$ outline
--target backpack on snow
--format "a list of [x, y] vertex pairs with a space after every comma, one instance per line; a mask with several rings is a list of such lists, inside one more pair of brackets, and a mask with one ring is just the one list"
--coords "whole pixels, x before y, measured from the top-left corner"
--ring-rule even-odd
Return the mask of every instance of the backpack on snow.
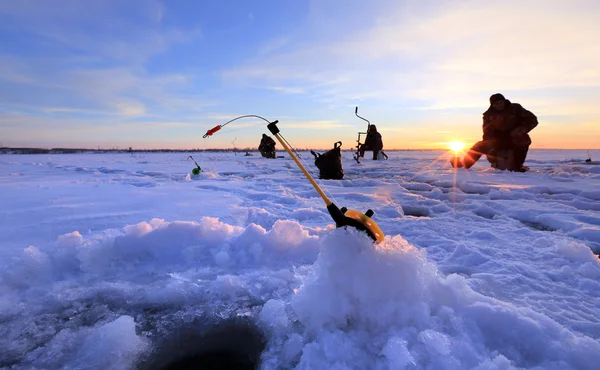
[[343, 142], [339, 141], [334, 144], [334, 148], [328, 151], [323, 154], [317, 153], [311, 150], [311, 154], [315, 157], [315, 164], [320, 172], [319, 179], [342, 179], [344, 175], [342, 164], [341, 151], [341, 147], [342, 143]]

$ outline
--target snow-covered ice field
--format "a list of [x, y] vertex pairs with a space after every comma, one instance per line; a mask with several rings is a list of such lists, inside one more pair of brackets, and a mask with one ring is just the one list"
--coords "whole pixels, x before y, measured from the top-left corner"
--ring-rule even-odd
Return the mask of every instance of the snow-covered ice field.
[[[260, 368], [345, 369], [600, 369], [600, 261], [592, 251], [600, 252], [600, 162], [585, 163], [585, 151], [532, 151], [526, 163], [532, 170], [523, 174], [492, 170], [484, 158], [470, 170], [453, 171], [447, 163], [448, 152], [389, 151], [390, 160], [353, 162], [351, 152], [344, 152], [345, 180], [319, 182], [337, 205], [363, 211], [374, 209], [374, 219], [387, 235], [385, 241], [376, 246], [362, 233], [334, 228], [320, 197], [290, 158], [271, 160], [228, 153], [192, 153], [204, 170], [197, 178], [190, 173], [194, 166], [185, 153], [41, 155], [0, 155], [0, 369], [101, 369], [160, 368], [185, 356], [226, 347], [257, 355]], [[311, 155], [305, 152], [302, 157], [315, 174]]]

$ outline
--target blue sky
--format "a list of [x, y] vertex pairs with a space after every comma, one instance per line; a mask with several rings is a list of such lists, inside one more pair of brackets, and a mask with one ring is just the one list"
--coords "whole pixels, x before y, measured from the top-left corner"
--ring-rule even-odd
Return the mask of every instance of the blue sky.
[[387, 148], [433, 148], [451, 140], [476, 141], [481, 137], [481, 113], [487, 108], [489, 95], [498, 91], [538, 115], [541, 125], [532, 133], [535, 148], [600, 148], [600, 2], [593, 0], [545, 0], [488, 2], [471, 0], [379, 1], [236, 1], [0, 0], [0, 142], [5, 146], [79, 147], [200, 148], [231, 146], [256, 146], [265, 127], [260, 121], [236, 121], [208, 140], [201, 139], [207, 129], [241, 114], [257, 114], [280, 121], [283, 134], [298, 148], [324, 148], [341, 139], [346, 149], [353, 146], [357, 130], [364, 130], [363, 123], [354, 116], [354, 106], [380, 128]]

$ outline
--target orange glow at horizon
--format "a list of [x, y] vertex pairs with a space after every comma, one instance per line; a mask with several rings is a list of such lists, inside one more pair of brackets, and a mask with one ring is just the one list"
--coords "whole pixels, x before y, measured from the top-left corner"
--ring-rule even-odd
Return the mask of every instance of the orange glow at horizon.
[[[60, 130], [41, 129], [31, 133], [25, 141], [2, 141], [5, 146], [20, 147], [86, 147], [91, 149], [102, 148], [126, 148], [131, 146], [135, 149], [193, 149], [233, 148], [232, 140], [236, 138], [235, 145], [238, 149], [258, 147], [263, 130], [247, 129], [236, 131], [222, 130], [210, 138], [203, 139], [202, 135], [207, 131], [203, 128], [189, 134], [184, 138], [173, 135], [169, 136], [165, 135], [161, 139], [151, 138], [139, 142], [127, 140], [120, 136], [115, 138], [103, 137], [98, 141], [97, 131], [94, 136], [87, 130], [83, 129], [64, 136], [59, 136]], [[405, 127], [401, 129], [386, 129], [395, 127], [391, 124], [380, 124], [380, 131], [383, 137], [384, 150], [449, 150], [449, 142], [456, 140], [465, 143], [467, 148], [473, 145], [482, 138], [480, 123], [461, 124], [452, 122], [451, 128], [435, 125], [425, 126]], [[530, 134], [532, 141], [531, 149], [539, 149], [600, 150], [600, 122], [564, 125], [542, 121]], [[346, 130], [324, 130], [315, 135], [314, 130], [297, 130], [287, 133], [286, 137], [297, 150], [313, 149], [318, 150], [330, 149], [335, 141], [343, 141], [342, 150], [354, 150], [356, 143], [356, 129]]]
[[456, 154], [457, 154], [463, 151], [466, 146], [467, 145], [463, 142], [459, 141], [451, 141], [447, 143], [448, 147]]

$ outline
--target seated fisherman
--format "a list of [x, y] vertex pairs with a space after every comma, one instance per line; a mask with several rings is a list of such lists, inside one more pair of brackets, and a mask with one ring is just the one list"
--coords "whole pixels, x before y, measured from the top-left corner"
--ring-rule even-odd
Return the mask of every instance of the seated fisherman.
[[383, 145], [382, 138], [381, 134], [377, 130], [376, 125], [370, 124], [365, 141], [365, 143], [361, 145], [359, 151], [360, 157], [364, 157], [364, 152], [368, 150], [373, 150], [373, 160], [377, 160], [379, 152], [383, 149]]
[[263, 133], [261, 141], [258, 148], [262, 156], [268, 158], [276, 158], [275, 147], [276, 144], [274, 140], [270, 137]]

